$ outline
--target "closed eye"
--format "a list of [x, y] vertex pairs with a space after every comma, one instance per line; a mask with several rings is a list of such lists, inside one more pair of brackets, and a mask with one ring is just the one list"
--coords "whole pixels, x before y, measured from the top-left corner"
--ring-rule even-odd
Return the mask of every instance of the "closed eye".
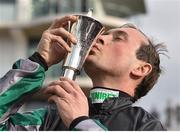
[[124, 39], [118, 36], [116, 37], [117, 36], [113, 36], [113, 40], [122, 40]]
[[107, 31], [108, 32], [105, 32], [101, 35], [109, 35], [111, 33]]
[[118, 30], [118, 31], [113, 32], [113, 39], [116, 40], [122, 40], [127, 41], [128, 39], [128, 34], [126, 32]]

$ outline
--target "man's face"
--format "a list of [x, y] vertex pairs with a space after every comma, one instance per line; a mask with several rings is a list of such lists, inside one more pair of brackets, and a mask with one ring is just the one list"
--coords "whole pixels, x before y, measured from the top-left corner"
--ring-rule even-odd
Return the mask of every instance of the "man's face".
[[143, 42], [148, 43], [147, 40], [144, 35], [137, 30], [132, 28], [117, 28], [115, 29], [109, 30], [109, 31], [99, 36], [97, 40], [91, 50], [88, 57], [87, 57], [85, 65], [85, 70], [90, 72], [93, 72], [94, 70], [98, 71], [102, 71], [106, 73], [106, 72], [114, 75], [119, 74], [117, 75], [128, 74], [139, 61], [136, 57], [136, 52]]

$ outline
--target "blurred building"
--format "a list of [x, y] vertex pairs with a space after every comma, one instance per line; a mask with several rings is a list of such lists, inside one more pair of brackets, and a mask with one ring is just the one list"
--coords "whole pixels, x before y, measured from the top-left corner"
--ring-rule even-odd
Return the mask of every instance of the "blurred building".
[[[14, 61], [20, 58], [25, 58], [30, 55], [31, 55], [37, 45], [43, 31], [47, 29], [50, 24], [55, 18], [63, 16], [69, 14], [83, 14], [87, 12], [88, 8], [94, 8], [94, 17], [98, 19], [101, 22], [107, 27], [115, 27], [120, 25], [126, 22], [126, 18], [138, 14], [145, 13], [145, 8], [143, 0], [120, 0], [122, 1], [116, 0], [0, 0], [0, 59], [1, 65], [0, 72], [0, 76], [4, 75], [4, 74], [10, 67]], [[51, 68], [48, 73], [48, 77], [58, 77], [60, 73], [60, 69], [59, 66], [55, 66], [59, 68]]]
[[165, 123], [164, 123], [167, 129], [170, 130], [177, 131], [175, 130], [180, 130], [180, 105], [179, 103], [174, 105], [172, 105], [172, 101], [170, 100], [168, 100], [166, 105], [165, 112], [166, 120], [165, 118]]
[[[102, 23], [108, 28], [113, 27], [117, 27], [125, 23], [131, 18], [140, 14], [145, 14], [146, 10], [144, 0], [0, 0], [0, 59], [1, 65], [0, 72], [0, 76], [2, 76], [10, 69], [12, 65], [17, 59], [22, 58], [26, 58], [34, 52], [37, 45], [40, 39], [42, 32], [47, 29], [50, 24], [55, 18], [64, 16], [70, 14], [85, 14], [90, 7], [94, 9], [93, 17], [97, 19]], [[50, 81], [55, 80], [60, 76], [61, 72], [61, 65], [57, 64], [48, 70], [45, 83]], [[81, 76], [76, 79], [83, 88], [87, 88], [91, 87], [91, 82], [83, 71]], [[30, 102], [25, 108], [33, 108], [36, 104]], [[38, 94], [35, 98], [41, 99]], [[38, 105], [44, 105], [41, 101]]]

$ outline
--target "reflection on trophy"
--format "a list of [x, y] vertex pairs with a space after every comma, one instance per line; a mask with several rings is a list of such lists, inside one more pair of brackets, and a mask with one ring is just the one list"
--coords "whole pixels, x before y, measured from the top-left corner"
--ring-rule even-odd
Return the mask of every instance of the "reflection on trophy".
[[70, 54], [69, 52], [64, 62], [63, 69], [63, 76], [67, 77], [73, 80], [75, 80], [76, 75], [80, 74], [80, 71], [87, 56], [88, 55], [93, 43], [93, 41], [95, 41], [98, 35], [102, 32], [103, 28], [103, 25], [99, 22], [91, 17], [92, 11], [93, 10], [90, 10], [87, 16], [83, 15], [78, 15], [78, 19], [75, 23], [71, 24], [70, 25], [70, 32], [75, 35], [75, 36], [77, 39], [77, 44], [75, 45], [72, 44], [72, 50]]

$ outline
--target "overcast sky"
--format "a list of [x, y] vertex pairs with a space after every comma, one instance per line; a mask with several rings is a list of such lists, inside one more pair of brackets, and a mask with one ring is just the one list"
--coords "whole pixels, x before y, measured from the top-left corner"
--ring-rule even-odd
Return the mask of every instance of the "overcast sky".
[[177, 104], [179, 103], [180, 105], [180, 0], [146, 0], [147, 14], [138, 18], [137, 18], [136, 22], [146, 34], [155, 40], [155, 42], [163, 42], [166, 44], [169, 51], [168, 56], [169, 54], [170, 58], [164, 57], [166, 56], [161, 56], [161, 64], [164, 68], [164, 72], [160, 78], [159, 82], [158, 83], [150, 93], [145, 97], [140, 100], [139, 103], [141, 105], [148, 110], [149, 110], [153, 107], [154, 107], [158, 108], [161, 113], [163, 112], [168, 100], [170, 100], [170, 102], [173, 107]]

